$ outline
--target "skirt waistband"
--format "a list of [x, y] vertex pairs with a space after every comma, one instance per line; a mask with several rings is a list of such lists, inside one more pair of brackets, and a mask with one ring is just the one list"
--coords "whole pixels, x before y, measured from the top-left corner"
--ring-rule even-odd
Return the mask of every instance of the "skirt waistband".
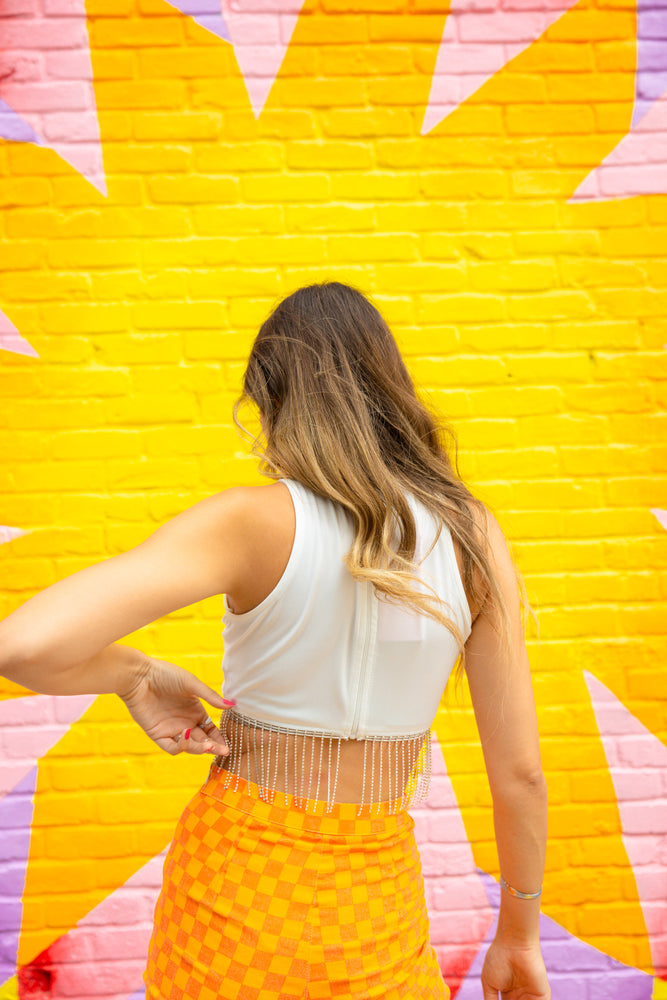
[[360, 815], [360, 804], [343, 802], [329, 803], [325, 800], [309, 800], [307, 812], [293, 795], [280, 791], [269, 792], [264, 788], [235, 774], [230, 783], [228, 773], [213, 761], [208, 776], [201, 789], [202, 793], [213, 797], [224, 803], [225, 807], [253, 815], [257, 820], [266, 824], [287, 827], [297, 832], [337, 837], [390, 837], [399, 832], [408, 832], [414, 828], [414, 820], [406, 809], [399, 809], [395, 800], [375, 803], [364, 808]]

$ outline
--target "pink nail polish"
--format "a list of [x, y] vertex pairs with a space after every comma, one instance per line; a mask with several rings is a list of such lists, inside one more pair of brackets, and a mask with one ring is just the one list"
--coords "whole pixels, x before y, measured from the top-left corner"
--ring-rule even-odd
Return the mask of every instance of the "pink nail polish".
[[191, 732], [191, 728], [188, 728], [185, 733], [184, 735], [184, 739], [187, 740], [189, 737]]
[[227, 705], [233, 706], [237, 703], [235, 701], [223, 698], [224, 703]]

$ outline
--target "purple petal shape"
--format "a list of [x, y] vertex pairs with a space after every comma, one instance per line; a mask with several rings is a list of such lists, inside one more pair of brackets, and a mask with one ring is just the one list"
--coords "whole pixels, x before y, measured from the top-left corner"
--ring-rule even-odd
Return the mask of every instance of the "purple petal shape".
[[38, 768], [34, 766], [16, 787], [0, 801], [0, 916], [0, 985], [17, 973], [17, 957], [22, 915], [22, 901], [31, 836], [31, 827]]
[[[540, 914], [541, 948], [548, 974], [552, 1000], [652, 1000], [653, 977], [635, 968], [627, 966], [572, 935], [546, 915]], [[501, 889], [498, 883], [487, 873], [480, 871], [495, 918], [455, 1000], [479, 1000], [481, 993], [480, 976], [487, 948], [495, 934]]]
[[650, 109], [653, 104], [667, 89], [667, 0], [637, 0], [637, 65], [635, 83], [635, 99], [631, 124], [633, 129]]
[[222, 13], [220, 0], [167, 0], [171, 5], [194, 20], [197, 24], [226, 41], [230, 41], [230, 35]]
[[11, 141], [24, 142], [31, 142], [39, 145], [43, 145], [43, 140], [35, 131], [30, 124], [15, 111], [4, 100], [0, 99], [0, 137]]

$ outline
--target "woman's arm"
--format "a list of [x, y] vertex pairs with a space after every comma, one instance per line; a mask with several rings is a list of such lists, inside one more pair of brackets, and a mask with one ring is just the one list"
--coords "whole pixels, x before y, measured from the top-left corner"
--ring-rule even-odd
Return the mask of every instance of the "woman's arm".
[[[489, 513], [489, 535], [492, 559], [510, 615], [512, 630], [513, 655], [509, 658], [502, 648], [487, 611], [483, 609], [475, 620], [466, 647], [466, 670], [493, 801], [494, 824], [501, 874], [510, 885], [521, 892], [533, 893], [541, 888], [544, 870], [547, 832], [547, 789], [541, 765], [537, 719], [528, 658], [520, 615], [519, 595], [508, 546], [498, 522]], [[540, 897], [529, 900], [514, 897], [501, 888], [497, 940], [519, 948], [539, 943]]]
[[[177, 609], [218, 594], [246, 593], [248, 571], [256, 573], [261, 562], [260, 584], [271, 586], [272, 574], [280, 573], [279, 564], [273, 565], [270, 554], [263, 558], [257, 540], [270, 525], [274, 504], [266, 496], [273, 486], [230, 489], [202, 500], [165, 523], [136, 547], [70, 575], [32, 597], [0, 622], [0, 674], [36, 692], [52, 694], [124, 692], [146, 665], [147, 656], [129, 646], [116, 644], [116, 640]], [[277, 559], [283, 554], [278, 544]]]

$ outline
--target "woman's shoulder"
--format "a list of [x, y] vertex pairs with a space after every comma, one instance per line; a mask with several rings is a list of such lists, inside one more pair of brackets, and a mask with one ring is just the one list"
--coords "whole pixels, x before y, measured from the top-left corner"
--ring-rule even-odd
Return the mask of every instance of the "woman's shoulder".
[[257, 605], [273, 589], [285, 570], [294, 543], [296, 517], [290, 489], [283, 481], [267, 484], [231, 487], [211, 497], [211, 502], [216, 508], [221, 530], [233, 533], [236, 539], [238, 562], [233, 584], [225, 591], [231, 599], [230, 605], [236, 613], [243, 613]]
[[207, 501], [220, 519], [227, 524], [233, 524], [236, 530], [255, 536], [260, 528], [263, 531], [271, 531], [276, 527], [284, 525], [285, 520], [294, 522], [294, 507], [290, 489], [283, 480], [265, 484], [232, 486], [210, 496]]

